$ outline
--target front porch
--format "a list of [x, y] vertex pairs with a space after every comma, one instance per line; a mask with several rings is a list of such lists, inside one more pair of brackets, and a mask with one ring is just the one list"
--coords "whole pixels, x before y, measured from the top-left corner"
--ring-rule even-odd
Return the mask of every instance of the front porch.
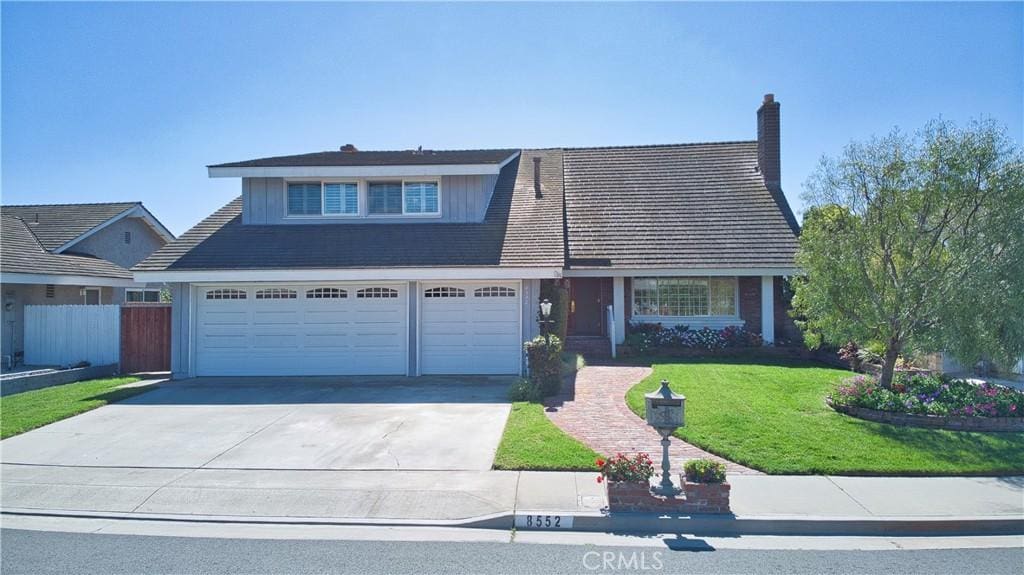
[[703, 328], [720, 329], [730, 326], [741, 326], [762, 336], [764, 345], [774, 345], [776, 341], [788, 340], [797, 336], [796, 328], [788, 314], [789, 298], [784, 292], [784, 275], [670, 275], [658, 270], [634, 275], [601, 275], [585, 270], [567, 274], [569, 298], [566, 349], [589, 357], [606, 357], [612, 354], [612, 340], [617, 345], [625, 342], [630, 323], [656, 323], [669, 327], [685, 325], [694, 330]]

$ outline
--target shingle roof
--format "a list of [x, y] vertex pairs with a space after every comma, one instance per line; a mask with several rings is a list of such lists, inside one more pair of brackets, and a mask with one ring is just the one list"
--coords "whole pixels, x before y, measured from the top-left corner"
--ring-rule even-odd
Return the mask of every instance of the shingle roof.
[[757, 141], [655, 146], [565, 149], [564, 156], [566, 219], [570, 268], [657, 268], [793, 267], [798, 236], [785, 217], [789, 206], [781, 205], [766, 187], [757, 167]]
[[339, 151], [328, 151], [304, 154], [263, 158], [245, 161], [218, 164], [207, 167], [214, 168], [271, 167], [372, 166], [405, 165], [498, 164], [502, 163], [519, 150], [515, 149], [489, 149], [487, 150], [438, 150], [370, 151], [345, 152]]
[[[757, 169], [757, 142], [726, 142], [656, 146], [526, 150], [501, 170], [484, 222], [476, 223], [241, 225], [241, 198], [236, 199], [134, 268], [139, 271], [183, 270], [496, 266], [564, 267], [579, 268], [744, 268], [793, 267], [798, 234], [783, 195], [770, 192]], [[542, 198], [534, 198], [533, 157], [541, 157]], [[517, 150], [501, 150], [506, 158]]]
[[130, 271], [106, 260], [89, 256], [65, 253], [59, 254], [50, 253], [37, 239], [33, 233], [32, 224], [7, 213], [5, 208], [0, 217], [0, 272], [57, 275], [75, 275], [130, 279], [132, 275]]
[[[560, 267], [564, 264], [561, 228], [561, 170], [560, 151], [526, 152], [526, 158], [516, 158], [501, 170], [483, 223], [241, 225], [241, 198], [237, 198], [135, 267], [136, 271], [236, 269], [336, 269], [340, 268], [514, 266]], [[542, 185], [544, 198], [534, 199], [532, 153], [543, 156]]]
[[7, 216], [19, 217], [30, 225], [32, 233], [47, 250], [53, 250], [61, 246], [127, 210], [139, 205], [139, 202], [61, 204], [41, 205], [0, 205], [0, 212]]

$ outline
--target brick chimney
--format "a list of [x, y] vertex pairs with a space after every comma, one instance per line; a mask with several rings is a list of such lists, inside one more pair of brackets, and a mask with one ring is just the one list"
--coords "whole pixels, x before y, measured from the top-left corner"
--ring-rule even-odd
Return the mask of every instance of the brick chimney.
[[781, 189], [780, 128], [780, 104], [775, 101], [773, 93], [765, 94], [763, 102], [757, 113], [758, 155], [758, 166], [766, 185], [770, 189]]

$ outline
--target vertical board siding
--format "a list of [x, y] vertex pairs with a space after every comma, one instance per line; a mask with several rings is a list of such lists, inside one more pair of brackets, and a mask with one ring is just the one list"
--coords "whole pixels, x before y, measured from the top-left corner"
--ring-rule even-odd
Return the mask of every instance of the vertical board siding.
[[30, 365], [43, 365], [64, 366], [86, 361], [94, 365], [109, 365], [119, 363], [120, 325], [120, 306], [114, 305], [30, 305], [25, 307], [25, 364]]
[[256, 225], [275, 224], [304, 225], [330, 223], [348, 224], [369, 223], [421, 223], [425, 221], [456, 222], [462, 223], [483, 221], [498, 175], [441, 176], [441, 214], [440, 218], [398, 217], [353, 218], [349, 216], [314, 218], [285, 218], [284, 178], [243, 178], [242, 190], [243, 200], [243, 223]]
[[120, 360], [122, 372], [129, 373], [152, 371], [169, 371], [171, 364], [171, 305], [147, 306], [126, 306], [121, 308], [120, 324], [121, 330]]

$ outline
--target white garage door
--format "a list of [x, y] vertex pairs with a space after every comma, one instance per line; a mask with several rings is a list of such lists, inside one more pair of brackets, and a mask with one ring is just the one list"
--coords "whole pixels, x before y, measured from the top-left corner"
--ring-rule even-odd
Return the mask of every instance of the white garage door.
[[503, 283], [488, 282], [484, 283], [453, 282], [449, 283], [421, 284], [421, 373], [426, 374], [518, 374], [520, 370], [522, 347], [520, 332], [519, 282]]
[[407, 290], [405, 285], [379, 284], [355, 285], [338, 284], [334, 285], [253, 286], [255, 285], [198, 287], [196, 333], [196, 374], [208, 376], [243, 375], [405, 375], [407, 368]]

